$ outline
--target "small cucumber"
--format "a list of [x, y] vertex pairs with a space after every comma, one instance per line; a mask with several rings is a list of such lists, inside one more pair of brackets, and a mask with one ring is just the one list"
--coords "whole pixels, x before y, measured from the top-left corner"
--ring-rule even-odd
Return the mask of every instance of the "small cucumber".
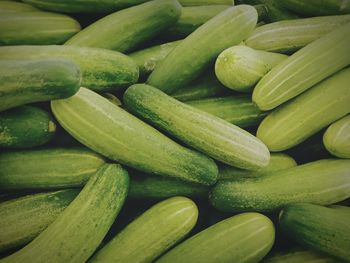
[[229, 181], [219, 181], [210, 194], [210, 200], [214, 207], [222, 211], [233, 212], [258, 211], [265, 212], [277, 210], [282, 208], [287, 204], [299, 202], [306, 202], [324, 205], [332, 204], [346, 199], [350, 197], [350, 178], [349, 174], [350, 168], [350, 160], [329, 159], [325, 159], [267, 174], [263, 176], [252, 178], [242, 178], [241, 180]]
[[123, 263], [127, 262], [140, 263], [153, 262], [159, 256], [187, 235], [197, 222], [198, 213], [198, 209], [194, 202], [187, 198], [183, 197], [172, 197], [153, 206], [129, 224], [115, 237], [94, 256], [90, 262], [98, 262]]
[[179, 0], [180, 4], [185, 7], [188, 6], [195, 6], [212, 5], [234, 5], [234, 0]]
[[229, 218], [217, 223], [188, 239], [168, 252], [155, 262], [158, 263], [175, 263], [179, 262], [204, 263], [214, 263], [219, 262], [223, 263], [236, 262], [246, 262], [257, 263], [268, 253], [274, 243], [275, 233], [273, 224], [268, 218], [261, 214], [255, 213], [244, 213]]
[[0, 1], [0, 13], [6, 13], [29, 12], [38, 11], [40, 10], [36, 8], [31, 5], [19, 2], [9, 1]]

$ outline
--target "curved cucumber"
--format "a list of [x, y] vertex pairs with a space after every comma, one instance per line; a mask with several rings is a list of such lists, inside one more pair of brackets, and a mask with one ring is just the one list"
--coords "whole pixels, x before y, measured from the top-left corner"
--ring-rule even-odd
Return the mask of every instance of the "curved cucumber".
[[222, 162], [245, 169], [255, 169], [266, 166], [269, 161], [270, 155], [265, 145], [252, 135], [244, 130], [217, 117], [180, 102], [157, 89], [145, 84], [137, 84], [128, 88], [123, 97], [126, 108], [133, 113], [141, 117], [150, 123], [176, 137], [190, 146]]
[[75, 148], [67, 149], [59, 148], [57, 149], [47, 149], [20, 151], [6, 152], [0, 153], [0, 189], [44, 189], [82, 186], [94, 172], [104, 164], [104, 158], [89, 150], [81, 148]]
[[52, 117], [45, 111], [39, 108], [30, 106], [22, 106], [0, 113], [0, 147], [9, 148], [25, 148], [38, 146], [49, 142], [53, 137], [56, 131], [56, 125]]
[[0, 252], [19, 247], [28, 243], [44, 230], [49, 225], [50, 225], [78, 194], [79, 190], [68, 189], [54, 192], [40, 193], [26, 196], [12, 200], [0, 203], [0, 223], [1, 227], [0, 236]]
[[71, 204], [60, 214], [58, 218], [30, 243], [22, 249], [7, 257], [0, 260], [1, 263], [6, 263], [11, 262], [22, 263], [34, 262], [38, 263], [55, 262], [66, 262], [77, 263], [84, 262], [91, 256], [102, 240], [117, 216], [123, 204], [127, 194], [128, 184], [128, 176], [126, 171], [118, 165], [114, 164], [102, 166], [95, 175], [90, 178], [87, 184]]
[[240, 180], [230, 181], [221, 181], [215, 186], [210, 195], [210, 201], [216, 208], [222, 211], [234, 212], [255, 211], [274, 211], [282, 208], [287, 204], [299, 202], [305, 202], [324, 205], [332, 204], [346, 199], [350, 197], [350, 178], [349, 174], [350, 168], [350, 160], [325, 159], [279, 171], [272, 172], [266, 175], [254, 178], [244, 178]]
[[183, 197], [174, 197], [156, 204], [133, 221], [126, 227], [94, 256], [90, 262], [109, 262], [114, 263], [118, 262], [122, 263], [127, 262], [139, 263], [144, 262], [151, 262], [183, 238], [193, 228], [197, 221], [198, 213], [197, 206], [190, 199]]
[[259, 262], [269, 251], [274, 243], [275, 233], [273, 224], [266, 216], [256, 213], [244, 213], [224, 220], [208, 228], [188, 239], [164, 255], [155, 262], [160, 263], [172, 262], [171, 263], [181, 262], [202, 263], [209, 263], [220, 262], [224, 263], [235, 262]]
[[9, 1], [0, 1], [0, 13], [4, 13], [23, 12], [29, 12], [38, 11], [40, 10], [31, 5], [19, 2]]
[[215, 183], [217, 178], [217, 167], [213, 160], [199, 153], [181, 146], [165, 136], [155, 129], [92, 91], [81, 88], [77, 94], [69, 99], [52, 101], [51, 106], [55, 116], [61, 125], [74, 137], [83, 144], [113, 160], [116, 160], [133, 168], [150, 173], [168, 176], [194, 182], [210, 185]]
[[179, 0], [180, 4], [185, 7], [188, 6], [195, 6], [212, 5], [234, 5], [234, 0]]

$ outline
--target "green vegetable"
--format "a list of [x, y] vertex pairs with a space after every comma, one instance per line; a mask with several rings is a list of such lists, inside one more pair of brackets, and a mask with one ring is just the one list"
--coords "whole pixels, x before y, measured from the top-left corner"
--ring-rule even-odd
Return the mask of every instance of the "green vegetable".
[[29, 12], [38, 11], [40, 10], [36, 8], [31, 5], [19, 2], [9, 1], [0, 1], [0, 13], [4, 13], [23, 12]]
[[294, 19], [298, 18], [298, 16], [289, 10], [285, 8], [284, 7], [281, 3], [280, 4], [281, 0], [266, 0], [264, 1], [263, 1], [266, 7], [267, 11], [267, 19], [265, 19], [269, 22], [275, 22], [283, 20], [287, 20]]
[[234, 0], [179, 0], [180, 4], [185, 7], [188, 6], [194, 6], [211, 5], [234, 5]]

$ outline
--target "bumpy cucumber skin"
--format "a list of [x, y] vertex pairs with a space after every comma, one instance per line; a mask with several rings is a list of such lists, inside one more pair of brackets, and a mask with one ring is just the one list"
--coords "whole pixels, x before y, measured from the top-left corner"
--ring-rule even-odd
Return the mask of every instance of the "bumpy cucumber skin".
[[347, 115], [329, 126], [324, 134], [323, 138], [323, 142], [327, 150], [333, 155], [340, 158], [350, 158], [350, 115]]
[[19, 247], [26, 244], [32, 240], [54, 221], [76, 196], [79, 192], [79, 190], [73, 189], [68, 189], [52, 192], [42, 193], [30, 195], [3, 202], [0, 205], [0, 223], [1, 227], [0, 236], [0, 252]]
[[83, 144], [109, 158], [120, 162], [136, 169], [146, 172], [161, 175], [173, 177], [202, 184], [211, 185], [216, 182], [218, 170], [214, 161], [206, 156], [192, 150], [183, 147], [168, 138], [152, 127], [92, 91], [81, 88], [77, 94], [69, 99], [52, 101], [51, 107], [57, 120], [70, 134]]
[[116, 12], [101, 19], [87, 27], [74, 36], [65, 43], [65, 45], [69, 45], [91, 47], [95, 47], [116, 50], [122, 52], [126, 52], [130, 51], [146, 40], [150, 39], [177, 21], [181, 13], [181, 5], [175, 0], [154, 0]]
[[19, 2], [9, 1], [0, 1], [0, 13], [4, 13], [23, 12], [27, 12], [38, 11], [40, 10], [31, 5]]
[[270, 113], [260, 124], [257, 131], [257, 136], [266, 144], [270, 151], [280, 151], [288, 149], [302, 142], [322, 129], [350, 112], [350, 90], [348, 85], [350, 76], [350, 68], [346, 68], [327, 79], [321, 82], [306, 92]]
[[[125, 55], [118, 52], [103, 49], [66, 46], [61, 46], [51, 45], [49, 46], [18, 46], [0, 47], [0, 56], [2, 59], [13, 60], [19, 60], [24, 59], [28, 60], [47, 59], [64, 59], [71, 60], [81, 68], [82, 77], [81, 86], [100, 92], [108, 91], [126, 87], [137, 82], [139, 74], [137, 66], [132, 59]], [[56, 77], [60, 77], [59, 73]]]
[[274, 243], [275, 233], [273, 224], [266, 216], [256, 213], [245, 213], [224, 220], [208, 228], [183, 242], [157, 260], [156, 263], [164, 263], [168, 262], [174, 263], [179, 262], [206, 263], [223, 262], [221, 263], [238, 262], [252, 262], [250, 263], [258, 262], [268, 253]]
[[71, 148], [69, 149], [58, 148], [54, 149], [49, 149], [29, 150], [6, 152], [0, 153], [0, 189], [40, 189], [65, 188], [81, 186], [86, 182], [91, 175], [97, 171], [105, 162], [101, 156], [89, 150], [82, 148]]
[[[158, 88], [169, 94], [198, 77], [203, 70], [225, 49], [231, 46], [239, 43], [247, 37], [253, 30], [257, 22], [257, 13], [254, 7], [246, 5], [240, 5], [236, 7], [230, 7], [204, 24], [179, 44], [175, 49], [171, 51], [165, 59], [158, 64], [147, 80], [148, 84]], [[217, 41], [219, 39], [222, 41]]]
[[141, 117], [152, 124], [183, 141], [190, 146], [220, 161], [240, 168], [254, 170], [268, 165], [270, 155], [265, 145], [252, 135], [244, 130], [219, 118], [178, 101], [158, 89], [145, 84], [135, 84], [127, 89], [123, 97], [126, 108], [136, 115]]
[[210, 200], [214, 207], [222, 211], [233, 212], [237, 212], [256, 211], [265, 212], [277, 210], [282, 208], [287, 204], [299, 202], [306, 202], [324, 205], [332, 204], [346, 199], [350, 197], [350, 178], [349, 174], [350, 168], [350, 160], [329, 159], [325, 159], [294, 167], [280, 171], [271, 172], [270, 174], [254, 178], [242, 178], [241, 180], [229, 181], [220, 181], [213, 189], [210, 194]]
[[350, 227], [348, 223], [349, 219], [349, 213], [345, 213], [341, 210], [310, 204], [304, 204], [293, 204], [289, 205], [282, 210], [279, 217], [280, 227], [285, 233], [299, 243], [305, 246], [327, 254], [338, 259], [346, 262], [350, 262]]
[[29, 244], [17, 252], [1, 260], [0, 262], [4, 263], [11, 262], [22, 263], [34, 262], [38, 263], [55, 262], [70, 262], [75, 263], [85, 262], [97, 248], [114, 221], [124, 203], [127, 193], [129, 180], [127, 172], [120, 165], [114, 164], [106, 164], [99, 169], [89, 180], [87, 184], [71, 204], [61, 213], [57, 219]]
[[141, 263], [151, 262], [183, 238], [193, 228], [197, 221], [198, 215], [198, 209], [194, 202], [187, 198], [183, 197], [174, 197], [156, 204], [133, 221], [125, 228], [94, 256], [90, 262], [118, 262], [122, 263], [126, 262]]

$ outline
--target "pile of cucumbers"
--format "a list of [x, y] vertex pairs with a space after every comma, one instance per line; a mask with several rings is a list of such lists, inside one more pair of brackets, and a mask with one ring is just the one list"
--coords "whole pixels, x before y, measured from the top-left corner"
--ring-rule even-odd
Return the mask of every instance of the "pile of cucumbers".
[[0, 263], [82, 263], [87, 262], [118, 263], [273, 263], [350, 262], [350, 0], [218, 0], [38, 0], [0, 1]]

